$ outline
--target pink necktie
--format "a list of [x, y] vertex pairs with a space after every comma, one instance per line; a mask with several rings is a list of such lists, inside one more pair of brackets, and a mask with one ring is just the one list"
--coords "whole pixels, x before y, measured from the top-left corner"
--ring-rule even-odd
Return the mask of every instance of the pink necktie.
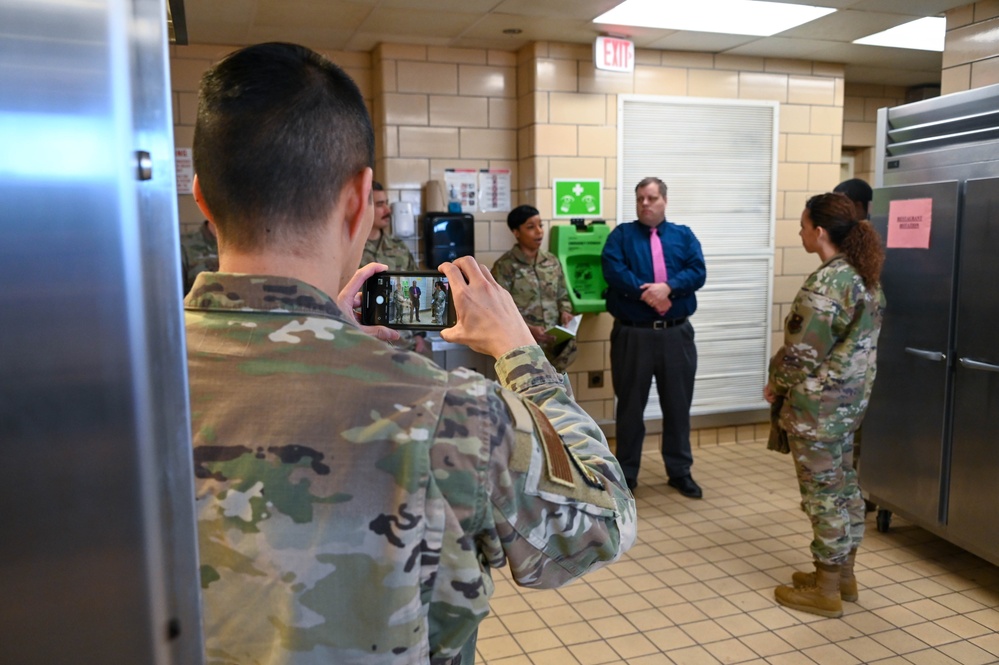
[[659, 237], [657, 228], [651, 228], [650, 244], [654, 274], [654, 283], [665, 283], [667, 280], [667, 270], [664, 258], [662, 244]]

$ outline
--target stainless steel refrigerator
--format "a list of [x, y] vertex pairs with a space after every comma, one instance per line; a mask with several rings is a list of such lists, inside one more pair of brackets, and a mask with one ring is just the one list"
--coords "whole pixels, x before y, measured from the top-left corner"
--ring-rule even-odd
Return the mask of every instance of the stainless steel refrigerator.
[[203, 662], [195, 533], [193, 478], [180, 289], [179, 243], [164, 0], [0, 0], [0, 493], [0, 664], [25, 665], [136, 663], [196, 665]]
[[[876, 187], [871, 220], [884, 239], [894, 230], [896, 239], [888, 244], [882, 284], [888, 301], [878, 353], [878, 374], [864, 426], [860, 467], [861, 485], [879, 507], [877, 529], [888, 531], [893, 512], [999, 565], [999, 279], [999, 84], [879, 111]], [[922, 224], [929, 224], [928, 244], [904, 240], [905, 233]], [[917, 218], [898, 213], [914, 203], [926, 210]]]

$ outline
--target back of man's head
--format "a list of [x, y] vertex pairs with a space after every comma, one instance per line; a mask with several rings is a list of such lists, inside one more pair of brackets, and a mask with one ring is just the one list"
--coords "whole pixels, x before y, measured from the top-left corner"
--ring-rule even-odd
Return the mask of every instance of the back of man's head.
[[844, 195], [857, 205], [857, 209], [864, 219], [868, 216], [869, 205], [873, 197], [873, 190], [867, 182], [859, 178], [852, 178], [839, 183], [833, 190], [834, 193], [839, 193]]
[[203, 198], [227, 246], [247, 252], [272, 247], [307, 247], [328, 220], [343, 187], [353, 177], [374, 163], [374, 138], [369, 114], [356, 84], [345, 72], [322, 56], [304, 47], [282, 43], [265, 43], [235, 51], [208, 70], [202, 78], [194, 140], [194, 163]]

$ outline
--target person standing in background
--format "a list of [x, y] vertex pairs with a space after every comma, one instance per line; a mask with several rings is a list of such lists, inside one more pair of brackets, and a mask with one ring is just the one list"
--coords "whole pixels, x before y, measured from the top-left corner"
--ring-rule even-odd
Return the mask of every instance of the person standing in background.
[[[365, 244], [360, 264], [360, 267], [373, 262], [387, 265], [389, 271], [418, 271], [418, 264], [404, 241], [389, 233], [392, 216], [387, 193], [380, 182], [374, 181], [371, 186], [373, 191], [374, 217], [371, 232]], [[425, 332], [401, 331], [399, 345], [425, 355], [429, 355], [430, 351]], [[398, 322], [402, 322], [401, 308]]]
[[857, 220], [870, 220], [870, 212], [869, 208], [873, 197], [873, 190], [867, 182], [859, 178], [853, 178], [840, 183], [834, 188], [833, 192], [845, 195], [854, 205], [856, 213]]
[[616, 425], [617, 454], [630, 488], [636, 487], [645, 435], [644, 413], [653, 377], [656, 381], [662, 415], [661, 453], [669, 479], [667, 483], [688, 498], [702, 498], [702, 490], [691, 476], [690, 413], [697, 365], [697, 352], [690, 317], [697, 310], [696, 291], [706, 283], [706, 268], [700, 243], [690, 228], [666, 221], [667, 185], [659, 178], [647, 177], [635, 187], [638, 222], [620, 224], [609, 234], [602, 255], [603, 273], [608, 285], [606, 300], [607, 310], [615, 319], [610, 338], [612, 381], [617, 400]]
[[842, 600], [856, 601], [859, 595], [853, 565], [865, 531], [865, 508], [853, 463], [853, 434], [863, 422], [876, 373], [877, 345], [885, 304], [879, 281], [885, 253], [879, 236], [870, 224], [857, 219], [853, 203], [842, 194], [830, 193], [810, 197], [801, 216], [800, 234], [805, 251], [817, 254], [823, 263], [806, 279], [796, 297], [784, 325], [784, 343], [771, 360], [764, 398], [772, 404], [780, 402], [779, 427], [785, 431], [795, 466], [804, 509], [812, 524], [813, 538], [810, 547], [816, 569], [814, 573], [797, 572], [792, 575], [792, 586], [782, 585], [774, 590], [778, 604], [805, 612], [833, 618], [842, 616]]
[[203, 271], [215, 272], [219, 269], [218, 246], [215, 227], [209, 220], [205, 220], [196, 231], [181, 236], [181, 241], [183, 292], [185, 296], [189, 292], [196, 276]]
[[573, 319], [572, 308], [562, 267], [558, 259], [541, 248], [544, 236], [544, 227], [537, 209], [527, 204], [515, 208], [508, 214], [507, 223], [514, 236], [516, 243], [513, 248], [502, 255], [493, 265], [492, 272], [498, 283], [511, 293], [518, 308], [533, 336], [557, 371], [564, 372], [576, 355], [578, 347], [575, 339], [569, 339], [560, 344], [546, 331], [556, 325], [565, 325]]

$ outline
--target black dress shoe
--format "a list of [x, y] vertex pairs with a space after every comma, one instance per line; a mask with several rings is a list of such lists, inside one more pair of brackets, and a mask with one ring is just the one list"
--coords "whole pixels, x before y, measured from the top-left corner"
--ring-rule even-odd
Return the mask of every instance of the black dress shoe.
[[672, 487], [676, 488], [684, 497], [702, 499], [702, 490], [689, 474], [678, 478], [670, 478], [667, 484]]
[[626, 478], [626, 484], [629, 490], [633, 491], [637, 488], [638, 482], [637, 484], [637, 479]]

